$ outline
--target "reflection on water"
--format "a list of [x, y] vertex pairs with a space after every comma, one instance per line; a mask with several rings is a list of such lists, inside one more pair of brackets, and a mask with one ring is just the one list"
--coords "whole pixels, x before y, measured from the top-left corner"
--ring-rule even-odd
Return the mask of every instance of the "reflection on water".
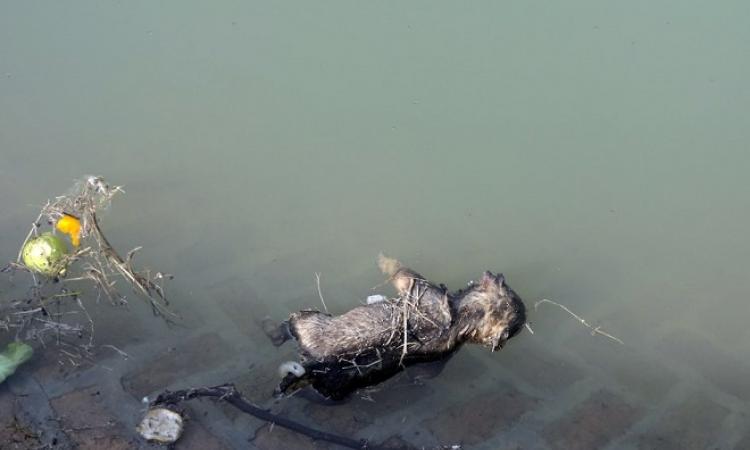
[[[114, 246], [145, 246], [139, 261], [175, 274], [170, 294], [186, 323], [169, 329], [134, 302], [126, 324], [105, 305], [96, 306], [100, 342], [124, 348], [132, 357], [72, 380], [50, 375], [48, 390], [65, 399], [72, 386], [102, 385], [104, 411], [124, 403], [118, 417], [138, 416], [135, 395], [170, 386], [237, 381], [255, 400], [311, 423], [361, 437], [398, 435], [419, 446], [462, 441], [471, 448], [496, 448], [497, 441], [527, 448], [747, 447], [750, 335], [745, 324], [749, 210], [747, 204], [749, 71], [746, 3], [657, 5], [647, 2], [603, 6], [592, 1], [554, 5], [516, 4], [344, 5], [315, 7], [239, 2], [208, 6], [171, 2], [86, 2], [77, 4], [12, 2], [0, 16], [0, 254], [10, 261], [41, 203], [84, 174], [101, 174], [127, 191], [103, 219]], [[622, 346], [589, 332], [560, 310], [544, 304], [530, 314], [535, 335], [524, 332], [499, 354], [466, 347], [438, 378], [382, 391], [337, 408], [324, 408], [296, 398], [273, 404], [269, 399], [278, 363], [294, 355], [292, 348], [272, 349], [256, 325], [266, 315], [279, 318], [304, 307], [320, 307], [313, 274], [319, 271], [328, 308], [341, 312], [364, 300], [381, 281], [373, 261], [381, 249], [400, 258], [433, 279], [456, 289], [485, 270], [502, 271], [530, 306], [542, 297], [558, 301], [624, 341]], [[208, 406], [199, 422], [205, 440], [219, 435], [226, 445], [281, 446], [284, 436], [251, 420], [228, 422], [222, 410]], [[156, 358], [170, 363], [157, 375]], [[189, 347], [203, 352], [178, 356]], [[14, 288], [2, 280], [0, 293]]]

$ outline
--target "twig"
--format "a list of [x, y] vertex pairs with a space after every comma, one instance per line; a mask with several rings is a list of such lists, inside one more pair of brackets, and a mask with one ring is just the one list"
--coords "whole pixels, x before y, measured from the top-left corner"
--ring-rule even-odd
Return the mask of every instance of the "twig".
[[338, 361], [350, 363], [352, 365], [348, 367], [342, 367], [342, 370], [346, 370], [354, 368], [358, 371], [359, 375], [363, 375], [362, 368], [367, 369], [378, 364], [382, 363], [382, 358], [379, 354], [380, 352], [378, 351], [378, 359], [372, 362], [367, 364], [361, 365], [356, 362], [356, 356], [351, 360], [340, 357]]
[[90, 325], [90, 333], [88, 347], [90, 347], [93, 345], [93, 341], [95, 330], [94, 322], [79, 297], [76, 297], [77, 304], [84, 313]]
[[403, 367], [403, 361], [408, 351], [408, 325], [409, 307], [410, 305], [409, 300], [412, 290], [419, 284], [413, 279], [411, 279], [406, 295], [402, 298], [403, 304], [403, 340], [402, 353], [399, 360], [399, 365]]
[[66, 432], [77, 431], [83, 431], [99, 429], [104, 428], [110, 428], [115, 425], [115, 421], [109, 420], [103, 425], [96, 425], [81, 427], [69, 428], [65, 428], [60, 431]]
[[112, 349], [121, 355], [124, 359], [128, 359], [130, 357], [129, 354], [128, 354], [115, 346], [110, 344], [104, 344], [106, 345], [101, 345], [101, 347], [111, 348]]
[[319, 296], [324, 308], [325, 311], [328, 315], [328, 310], [322, 294], [320, 283], [320, 273], [315, 272], [315, 275], [316, 279], [317, 289]]
[[[107, 259], [118, 272], [136, 288], [136, 291], [148, 300], [156, 314], [161, 316], [168, 320], [170, 316], [176, 317], [173, 313], [163, 306], [160, 301], [167, 305], [169, 304], [161, 289], [157, 284], [137, 273], [130, 270], [130, 261], [125, 261], [114, 249], [102, 232], [99, 226], [96, 214], [92, 212], [90, 216], [93, 228], [102, 251], [105, 255]], [[153, 291], [158, 295], [158, 301], [152, 294]], [[132, 259], [132, 251], [128, 256]]]
[[34, 314], [43, 310], [43, 308], [39, 307], [34, 309], [24, 311], [20, 311], [12, 313], [14, 315]]
[[74, 326], [62, 323], [58, 323], [51, 321], [39, 318], [40, 317], [33, 317], [34, 320], [48, 325], [49, 329], [59, 329], [65, 331], [75, 332], [77, 333], [82, 331], [82, 329], [79, 325]]
[[624, 346], [624, 342], [618, 338], [604, 331], [599, 327], [594, 328], [584, 319], [573, 312], [565, 306], [559, 303], [552, 301], [548, 299], [542, 299], [534, 304], [535, 312], [540, 304], [547, 303], [554, 305], [559, 307], [568, 313], [580, 322], [585, 326], [591, 330], [591, 335], [599, 334], [615, 341]]
[[80, 291], [76, 291], [72, 292], [65, 292], [58, 294], [53, 295], [48, 298], [57, 298], [72, 297], [76, 297], [81, 295], [83, 293]]

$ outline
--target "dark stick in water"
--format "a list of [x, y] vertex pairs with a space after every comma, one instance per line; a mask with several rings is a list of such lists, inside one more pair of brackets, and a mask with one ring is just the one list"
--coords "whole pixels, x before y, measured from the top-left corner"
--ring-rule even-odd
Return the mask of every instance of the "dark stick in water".
[[186, 389], [172, 392], [166, 391], [158, 395], [156, 399], [150, 404], [151, 408], [168, 405], [174, 405], [180, 402], [201, 397], [213, 397], [226, 402], [243, 412], [263, 420], [307, 436], [315, 440], [327, 441], [350, 449], [374, 449], [364, 440], [355, 440], [311, 428], [289, 419], [272, 413], [253, 404], [242, 396], [233, 384], [225, 384], [217, 386]]

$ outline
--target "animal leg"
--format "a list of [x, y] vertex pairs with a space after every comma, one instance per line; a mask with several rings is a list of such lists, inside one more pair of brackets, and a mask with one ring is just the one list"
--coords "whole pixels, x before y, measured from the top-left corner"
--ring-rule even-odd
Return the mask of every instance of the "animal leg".
[[287, 320], [278, 324], [268, 316], [262, 320], [261, 325], [263, 331], [271, 341], [274, 346], [278, 347], [293, 337], [290, 332]]

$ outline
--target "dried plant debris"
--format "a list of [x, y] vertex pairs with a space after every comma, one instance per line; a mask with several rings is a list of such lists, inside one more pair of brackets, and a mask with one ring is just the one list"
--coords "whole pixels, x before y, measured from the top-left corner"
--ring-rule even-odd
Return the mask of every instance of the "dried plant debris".
[[13, 278], [19, 273], [30, 276], [30, 285], [25, 297], [14, 299], [0, 298], [0, 329], [14, 333], [16, 339], [38, 341], [42, 346], [53, 336], [59, 345], [64, 336], [87, 337], [85, 344], [67, 350], [68, 358], [73, 365], [86, 358], [86, 354], [93, 348], [95, 325], [82, 300], [83, 295], [92, 284], [96, 291], [96, 302], [105, 297], [112, 305], [128, 305], [128, 294], [120, 289], [123, 279], [135, 293], [149, 304], [154, 314], [170, 323], [178, 318], [170, 309], [163, 283], [172, 275], [146, 270], [136, 270], [133, 264], [133, 257], [140, 247], [131, 250], [123, 257], [112, 245], [105, 235], [100, 224], [99, 215], [108, 208], [114, 196], [124, 192], [120, 186], [111, 186], [100, 176], [86, 176], [76, 182], [69, 192], [45, 203], [22, 244], [16, 260], [1, 270]]

